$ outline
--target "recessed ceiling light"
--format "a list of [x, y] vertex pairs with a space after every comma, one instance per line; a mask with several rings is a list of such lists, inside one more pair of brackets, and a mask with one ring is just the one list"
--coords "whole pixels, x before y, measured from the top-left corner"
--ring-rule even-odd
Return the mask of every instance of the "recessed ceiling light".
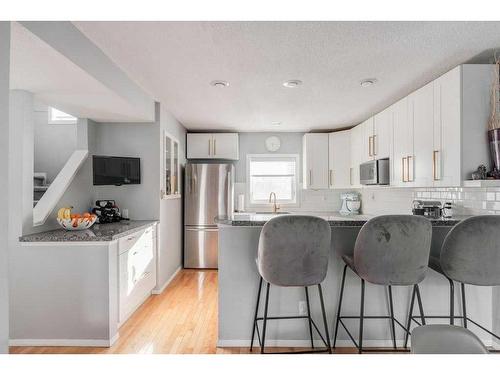
[[298, 80], [289, 80], [284, 82], [283, 81], [283, 86], [287, 87], [288, 88], [294, 88], [302, 84], [302, 81]]
[[215, 87], [227, 87], [229, 86], [229, 82], [221, 80], [215, 80], [211, 82], [210, 81], [210, 85], [214, 86]]
[[369, 78], [367, 79], [363, 79], [360, 83], [361, 87], [368, 87], [373, 85], [378, 82], [376, 78]]
[[274, 126], [279, 126], [283, 123], [279, 121], [274, 121], [270, 123]]

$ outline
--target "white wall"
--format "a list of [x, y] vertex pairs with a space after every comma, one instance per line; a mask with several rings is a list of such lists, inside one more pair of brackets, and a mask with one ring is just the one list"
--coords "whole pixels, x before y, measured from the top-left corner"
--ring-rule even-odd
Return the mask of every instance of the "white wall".
[[48, 124], [48, 106], [35, 100], [34, 107], [34, 172], [47, 172], [48, 183], [52, 182], [76, 148], [77, 128], [77, 124]]
[[[10, 22], [0, 22], [0, 134], [3, 134], [0, 138], [0, 175], [5, 177], [0, 180], [0, 207], [7, 207], [9, 200], [9, 178], [5, 176], [9, 176], [9, 82], [10, 60]], [[8, 241], [8, 227], [9, 217], [4, 209], [0, 216], [0, 354], [4, 353], [8, 353], [9, 323], [8, 278], [8, 254], [9, 250]]]

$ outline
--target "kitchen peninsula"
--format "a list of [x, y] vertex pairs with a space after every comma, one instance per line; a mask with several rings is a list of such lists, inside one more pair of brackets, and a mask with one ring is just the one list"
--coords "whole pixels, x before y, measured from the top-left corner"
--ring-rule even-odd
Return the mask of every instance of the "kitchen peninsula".
[[61, 229], [22, 236], [19, 240], [22, 245], [11, 258], [12, 294], [11, 315], [16, 316], [11, 325], [11, 345], [26, 346], [111, 346], [118, 337], [118, 329], [151, 293], [156, 285], [156, 221], [122, 221], [117, 223], [97, 224], [85, 231], [68, 231]]
[[[260, 232], [265, 223], [275, 215], [243, 214], [236, 214], [229, 218], [219, 218], [219, 304], [218, 347], [249, 346], [259, 278], [255, 262]], [[343, 216], [323, 213], [318, 215], [329, 221], [332, 231], [331, 250], [327, 276], [323, 284], [330, 334], [333, 338], [333, 321], [338, 302], [343, 265], [341, 254], [352, 254], [356, 237], [361, 227], [371, 216], [365, 215]], [[303, 320], [288, 320], [286, 321], [272, 321], [269, 325], [265, 342], [272, 346], [309, 346], [308, 327]], [[448, 303], [449, 297], [446, 279], [429, 269], [426, 278], [421, 284], [422, 297], [426, 315], [436, 315], [445, 313], [449, 310]], [[287, 288], [271, 287], [270, 316], [305, 314], [300, 309], [299, 301], [305, 301], [304, 288]], [[468, 286], [468, 294], [474, 302], [467, 306], [469, 316], [491, 329], [494, 311], [491, 287]], [[381, 319], [372, 319], [366, 323], [365, 336], [366, 346], [391, 347], [389, 322]], [[366, 315], [387, 315], [389, 306], [385, 288], [368, 283], [367, 287], [365, 311]], [[352, 272], [348, 270], [343, 310], [346, 315], [357, 315], [359, 311], [359, 279], [355, 278]], [[457, 217], [453, 219], [432, 219], [433, 231], [431, 254], [438, 255], [444, 238], [450, 229], [465, 217]], [[395, 317], [404, 322], [408, 312], [411, 287], [394, 287]], [[322, 321], [316, 293], [312, 293], [313, 302], [311, 303], [313, 320]], [[353, 346], [344, 329], [339, 329], [338, 346]], [[396, 329], [397, 345], [402, 345], [405, 333], [400, 329]], [[470, 328], [487, 343], [491, 343], [491, 338], [475, 328]], [[353, 319], [349, 327], [357, 327], [358, 321]], [[321, 345], [320, 339], [316, 336], [317, 344]], [[461, 311], [461, 306], [457, 305], [457, 311]]]

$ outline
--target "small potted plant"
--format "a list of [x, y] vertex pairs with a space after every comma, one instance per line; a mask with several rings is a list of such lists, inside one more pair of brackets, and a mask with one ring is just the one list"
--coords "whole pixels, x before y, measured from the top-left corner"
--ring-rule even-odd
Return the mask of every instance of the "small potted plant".
[[491, 111], [488, 123], [488, 138], [490, 147], [490, 151], [493, 165], [492, 166], [492, 172], [489, 174], [496, 179], [500, 179], [500, 57], [495, 56], [495, 70], [494, 81], [492, 85], [491, 98]]

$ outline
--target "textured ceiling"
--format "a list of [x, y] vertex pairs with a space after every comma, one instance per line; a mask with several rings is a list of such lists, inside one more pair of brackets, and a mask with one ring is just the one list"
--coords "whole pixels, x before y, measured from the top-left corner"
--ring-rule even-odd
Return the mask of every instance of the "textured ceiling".
[[[93, 41], [133, 79], [165, 106], [189, 129], [229, 129], [241, 131], [302, 131], [339, 128], [355, 125], [448, 70], [481, 54], [487, 50], [500, 47], [500, 22], [75, 22], [76, 26]], [[291, 79], [303, 80], [303, 85], [294, 89], [283, 88], [282, 82]], [[378, 78], [378, 84], [368, 88], [361, 88], [359, 82], [365, 78]], [[222, 89], [210, 86], [209, 82], [217, 79], [229, 81], [231, 86]], [[281, 121], [281, 126], [271, 125]]]
[[129, 102], [108, 88], [18, 23], [12, 22], [11, 40], [10, 88], [26, 90], [34, 93], [36, 98], [44, 103], [81, 118], [89, 118], [99, 122], [134, 121], [145, 121], [144, 112], [136, 108]]

